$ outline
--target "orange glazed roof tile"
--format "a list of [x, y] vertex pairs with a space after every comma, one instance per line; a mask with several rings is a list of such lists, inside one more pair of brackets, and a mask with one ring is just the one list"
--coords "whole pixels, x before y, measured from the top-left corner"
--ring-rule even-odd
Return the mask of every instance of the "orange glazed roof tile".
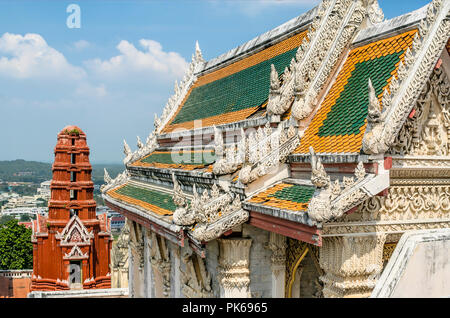
[[251, 197], [247, 202], [251, 204], [255, 204], [272, 207], [284, 210], [296, 211], [300, 211], [304, 212], [307, 211], [308, 205], [315, 191], [315, 187], [309, 186], [297, 185], [285, 183], [279, 183]]
[[192, 151], [188, 150], [183, 150], [179, 151], [155, 151], [139, 160], [131, 164], [131, 166], [142, 167], [151, 167], [171, 169], [191, 170], [202, 169], [206, 169], [206, 171], [212, 171], [212, 165], [215, 161], [215, 155], [214, 150], [196, 150]]
[[395, 36], [352, 49], [330, 90], [313, 119], [306, 130], [302, 138], [299, 146], [293, 153], [298, 154], [304, 154], [309, 153], [309, 147], [313, 147], [317, 153], [359, 153], [362, 145], [362, 141], [367, 125], [366, 119], [368, 111], [368, 79], [370, 78], [381, 102], [384, 89], [389, 87], [392, 76], [396, 76], [399, 63], [404, 57], [407, 48], [411, 47], [414, 35], [418, 30], [412, 30]]
[[126, 184], [108, 191], [107, 195], [120, 201], [140, 207], [162, 216], [171, 216], [176, 208], [171, 194], [166, 193], [151, 189], [137, 187], [136, 185]]
[[188, 93], [175, 113], [160, 133], [168, 133], [178, 129], [194, 129], [194, 121], [202, 120], [201, 125], [204, 127], [235, 122], [247, 119], [264, 105], [269, 96], [271, 64], [274, 64], [281, 76], [294, 57], [298, 48], [307, 34], [306, 30], [250, 56], [215, 71], [200, 76]]

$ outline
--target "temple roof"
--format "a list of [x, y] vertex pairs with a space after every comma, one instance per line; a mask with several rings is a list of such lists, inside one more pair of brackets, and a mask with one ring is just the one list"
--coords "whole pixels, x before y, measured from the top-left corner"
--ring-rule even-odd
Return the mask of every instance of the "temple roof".
[[209, 126], [234, 122], [246, 119], [264, 106], [268, 98], [270, 83], [270, 65], [274, 65], [280, 74], [288, 67], [298, 48], [308, 32], [304, 31], [276, 44], [272, 45], [257, 53], [214, 71], [200, 76], [192, 87], [174, 115], [162, 132], [167, 133], [177, 129], [194, 129], [194, 120], [202, 120], [202, 126]]
[[141, 187], [134, 183], [126, 183], [107, 192], [107, 195], [115, 199], [152, 212], [153, 213], [163, 216], [171, 216], [175, 210], [176, 206], [173, 201], [172, 194], [158, 190]]
[[191, 170], [199, 170], [212, 171], [212, 165], [215, 161], [215, 157], [214, 150], [185, 150], [174, 150], [170, 151], [164, 150], [156, 150], [144, 157], [132, 163], [131, 166], [138, 167], [148, 167], [172, 169]]
[[366, 131], [369, 99], [369, 92], [367, 88], [368, 79], [372, 81], [377, 97], [381, 103], [384, 91], [388, 90], [393, 77], [397, 75], [400, 61], [404, 61], [406, 49], [411, 48], [413, 37], [417, 30], [412, 30], [358, 47], [352, 49], [318, 111], [306, 130], [299, 147], [293, 153], [300, 154], [309, 153], [309, 147], [313, 147], [317, 153], [360, 153], [363, 137]]
[[[265, 221], [268, 230], [275, 219], [289, 222], [292, 230], [299, 224], [316, 230], [307, 230], [310, 244], [319, 244], [318, 232], [324, 223], [341, 217], [369, 198], [380, 194], [390, 186], [389, 164], [385, 156], [411, 112], [442, 52], [449, 52], [448, 21], [449, 2], [436, 0], [420, 9], [386, 21], [376, 1], [347, 0], [343, 1], [322, 1], [318, 7], [210, 61], [204, 61], [198, 45], [186, 75], [181, 84], [176, 83], [175, 92], [163, 110], [161, 118], [155, 118], [155, 128], [144, 146], [138, 137], [138, 149], [133, 153], [125, 141], [124, 147], [126, 171], [114, 180], [105, 174], [104, 198], [122, 211], [133, 213], [173, 232], [172, 239], [180, 230], [199, 244], [224, 235], [243, 222], [258, 224]], [[252, 223], [252, 216], [259, 219]]]

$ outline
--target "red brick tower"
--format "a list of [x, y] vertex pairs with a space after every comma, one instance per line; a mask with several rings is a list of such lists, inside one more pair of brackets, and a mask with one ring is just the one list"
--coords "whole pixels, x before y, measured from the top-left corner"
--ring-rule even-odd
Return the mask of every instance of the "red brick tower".
[[96, 218], [96, 203], [93, 198], [93, 183], [91, 179], [92, 168], [89, 159], [89, 149], [87, 145], [85, 133], [75, 126], [67, 126], [59, 133], [55, 150], [55, 159], [52, 167], [53, 177], [51, 184], [51, 198], [49, 202], [49, 209], [48, 218], [39, 216], [33, 223], [33, 273], [31, 290], [66, 290], [71, 289], [110, 288], [111, 284], [109, 269], [112, 239], [110, 231], [110, 226], [106, 213]]

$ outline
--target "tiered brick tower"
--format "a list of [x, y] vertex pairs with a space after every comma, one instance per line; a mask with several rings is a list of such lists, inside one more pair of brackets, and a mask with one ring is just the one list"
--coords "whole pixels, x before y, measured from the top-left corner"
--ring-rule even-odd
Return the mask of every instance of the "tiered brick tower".
[[93, 198], [93, 183], [91, 179], [92, 168], [89, 159], [89, 149], [87, 145], [85, 133], [75, 126], [67, 126], [58, 135], [55, 151], [55, 160], [52, 168], [53, 174], [51, 185], [51, 197], [48, 218], [39, 216], [33, 223], [33, 273], [31, 290], [57, 290], [101, 288], [110, 288], [111, 283], [109, 271], [110, 257], [110, 252], [112, 241], [109, 222], [106, 213], [96, 218], [96, 203]]

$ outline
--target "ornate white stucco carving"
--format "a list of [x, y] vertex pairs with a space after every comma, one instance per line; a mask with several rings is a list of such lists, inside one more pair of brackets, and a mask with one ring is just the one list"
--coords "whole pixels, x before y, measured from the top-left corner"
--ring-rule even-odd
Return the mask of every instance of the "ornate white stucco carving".
[[152, 231], [151, 233], [150, 248], [150, 262], [160, 273], [162, 277], [163, 283], [163, 294], [165, 297], [169, 297], [171, 288], [170, 281], [171, 264], [169, 256], [169, 251], [167, 245], [166, 240]]
[[270, 169], [285, 161], [286, 159], [298, 145], [300, 141], [297, 129], [290, 125], [286, 132], [285, 125], [286, 127], [287, 122], [283, 122], [278, 125], [277, 129], [273, 130], [268, 122], [264, 128], [259, 127], [256, 133], [252, 132], [246, 139], [245, 144], [247, 147], [245, 158], [245, 162], [239, 173], [239, 181], [245, 184], [251, 183], [258, 178], [268, 173]]
[[313, 147], [310, 147], [311, 164], [312, 170], [311, 181], [316, 187], [321, 188], [329, 186], [330, 182], [330, 179], [325, 170], [321, 161], [319, 157], [317, 157], [314, 151]]
[[178, 82], [175, 82], [174, 89], [175, 94], [169, 98], [168, 102], [165, 106], [162, 114], [160, 119], [155, 113], [155, 119], [154, 124], [156, 133], [160, 133], [162, 129], [172, 117], [176, 113], [177, 109], [180, 104], [184, 99], [189, 90], [197, 78], [195, 74], [199, 72], [203, 69], [205, 62], [202, 55], [198, 42], [196, 42], [195, 49], [195, 53], [193, 54], [191, 63], [190, 63], [182, 81], [178, 85]]
[[213, 165], [213, 174], [218, 175], [224, 175], [229, 174], [234, 172], [244, 163], [245, 159], [246, 149], [247, 149], [246, 144], [247, 142], [244, 131], [241, 127], [241, 138], [237, 145], [233, 144], [225, 147], [223, 141], [222, 132], [218, 128], [214, 127], [215, 133], [215, 151], [216, 161]]
[[280, 274], [280, 272], [284, 271], [286, 267], [286, 247], [287, 249], [286, 237], [276, 233], [270, 232], [269, 241], [266, 247], [272, 251], [271, 260], [271, 265], [272, 271], [276, 277]]
[[178, 225], [189, 226], [193, 226], [191, 233], [194, 238], [200, 241], [208, 241], [217, 238], [234, 227], [247, 221], [248, 219], [248, 212], [241, 209], [242, 204], [239, 196], [229, 192], [222, 193], [216, 183], [212, 185], [210, 193], [205, 189], [201, 197], [199, 195], [195, 183], [193, 187], [193, 197], [189, 205], [187, 199], [174, 175], [173, 174], [174, 188], [173, 197], [174, 203], [178, 206], [173, 215], [173, 222]]
[[74, 245], [69, 253], [65, 253], [63, 259], [85, 259], [89, 258], [88, 253], [82, 253], [82, 252], [78, 245]]
[[[355, 212], [350, 215], [346, 215], [338, 220], [326, 223], [323, 227], [323, 237], [332, 236], [346, 235], [350, 233], [385, 233], [391, 236], [403, 233], [410, 230], [421, 230], [448, 227], [450, 226], [450, 185], [446, 184], [441, 185], [427, 184], [425, 179], [418, 179], [412, 176], [411, 185], [408, 184], [391, 186], [388, 191], [387, 196], [374, 196], [363, 202]], [[433, 180], [434, 184], [440, 180]]]
[[100, 189], [102, 193], [106, 193], [107, 191], [125, 183], [130, 179], [130, 175], [128, 171], [126, 170], [125, 170], [121, 173], [117, 175], [115, 179], [110, 178], [105, 168], [105, 175], [104, 179], [106, 183], [102, 185]]
[[450, 32], [450, 18], [449, 13], [450, 5], [449, 1], [435, 0], [429, 4], [426, 18], [419, 24], [419, 31], [413, 40], [412, 49], [407, 52], [402, 69], [399, 73], [397, 79], [394, 75], [390, 85], [391, 97], [385, 98], [383, 102], [389, 101], [390, 105], [383, 104], [382, 120], [372, 125], [368, 125], [363, 141], [363, 149], [365, 153], [372, 154], [379, 154], [384, 153], [393, 145], [394, 141], [416, 102], [438, 59], [448, 40], [448, 35]]
[[367, 11], [369, 19], [372, 24], [377, 24], [383, 22], [384, 18], [384, 14], [381, 8], [380, 8], [377, 0], [364, 0], [368, 3], [366, 4], [367, 8]]
[[179, 183], [173, 172], [172, 177], [174, 188], [172, 197], [174, 202], [177, 207], [173, 215], [173, 220], [175, 224], [180, 225], [190, 225], [194, 224], [196, 220], [195, 211], [189, 208], [189, 204], [186, 196], [183, 192]]
[[90, 240], [94, 238], [92, 231], [89, 232], [81, 220], [77, 215], [74, 215], [69, 221], [61, 232], [56, 232], [55, 238], [61, 240], [59, 244], [62, 246], [87, 245], [91, 244]]
[[139, 269], [143, 269], [145, 260], [144, 257], [144, 243], [142, 227], [141, 225], [133, 221], [127, 219], [128, 228], [130, 229], [129, 240], [129, 246], [132, 251], [133, 262], [138, 265]]
[[322, 31], [325, 18], [329, 12], [332, 5], [330, 1], [322, 1], [317, 12], [317, 15], [314, 19], [307, 32], [307, 36], [303, 39], [302, 43], [297, 51], [296, 56], [291, 62], [288, 73], [283, 76], [283, 83], [280, 87], [280, 84], [276, 70], [273, 65], [271, 66], [272, 70], [271, 75], [271, 86], [267, 108], [269, 114], [281, 115], [290, 107], [294, 94], [294, 90], [302, 88], [303, 78], [307, 76], [308, 68], [303, 66], [311, 66], [313, 58], [309, 58], [311, 54], [309, 50], [311, 46], [311, 41], [313, 41], [313, 46], [316, 42], [315, 36], [319, 27]]
[[[130, 237], [129, 236], [130, 232], [128, 222], [126, 222], [121, 231], [119, 236], [117, 240], [113, 245], [111, 251], [111, 268], [113, 279], [112, 277], [112, 284], [115, 280], [113, 278], [115, 278], [116, 274], [120, 276], [121, 272], [128, 271], [128, 249]], [[122, 281], [122, 279], [119, 280]]]
[[[319, 190], [312, 198], [308, 206], [308, 215], [314, 224], [322, 222], [328, 221], [342, 217], [344, 213], [361, 203], [372, 195], [369, 189], [371, 187], [370, 182], [374, 183], [373, 175], [367, 175], [363, 163], [359, 162], [355, 170], [355, 177], [348, 177], [344, 176], [342, 186], [338, 179], [331, 183], [329, 176], [326, 173], [320, 160], [315, 154], [313, 149], [310, 148], [312, 168], [312, 182]], [[383, 178], [381, 183], [386, 183], [386, 188], [389, 184]]]
[[182, 292], [186, 298], [209, 298], [213, 297], [213, 294], [211, 286], [211, 276], [208, 272], [205, 265], [205, 261], [195, 253], [185, 253], [182, 257], [182, 262], [185, 268], [185, 272], [180, 268], [182, 287]]
[[292, 114], [296, 119], [301, 120], [308, 117], [317, 104], [317, 97], [344, 49], [352, 39], [359, 26], [363, 21], [367, 11], [361, 1], [343, 0], [341, 1], [322, 1], [319, 7], [317, 15], [310, 26], [307, 36], [303, 41], [289, 67], [283, 76], [283, 82], [280, 87], [277, 71], [272, 66], [271, 79], [271, 86], [267, 108], [269, 115], [282, 115], [292, 104]]
[[386, 234], [379, 234], [377, 235], [335, 237], [329, 237], [323, 238], [323, 244], [321, 248], [319, 262], [321, 267], [326, 274], [319, 278], [324, 284], [323, 293], [325, 297], [368, 297], [371, 293], [375, 285], [383, 267], [383, 249], [386, 238]]
[[249, 287], [250, 283], [250, 271], [249, 267], [250, 257], [250, 248], [252, 243], [252, 239], [240, 238], [234, 238], [230, 239], [219, 239], [219, 264], [218, 268], [219, 282], [222, 290], [221, 297], [227, 298], [236, 297], [249, 297], [250, 295]]
[[442, 69], [435, 69], [421, 94], [418, 99], [414, 108], [414, 116], [409, 116], [395, 140], [390, 150], [390, 154], [405, 156], [405, 155], [420, 156], [447, 156], [450, 152], [450, 83], [446, 74]]
[[133, 153], [124, 139], [124, 152], [126, 156], [123, 161], [125, 165], [132, 163], [150, 153], [154, 151], [158, 146], [157, 139], [155, 131], [154, 131], [149, 134], [144, 145], [138, 135], [137, 140], [137, 148]]

